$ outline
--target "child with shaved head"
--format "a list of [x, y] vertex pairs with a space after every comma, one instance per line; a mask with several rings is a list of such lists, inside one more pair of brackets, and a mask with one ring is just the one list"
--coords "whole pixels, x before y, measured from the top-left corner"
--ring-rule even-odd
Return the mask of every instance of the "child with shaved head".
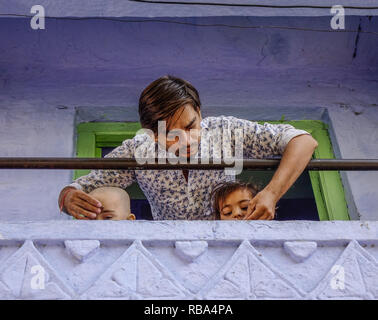
[[120, 188], [114, 187], [102, 187], [95, 189], [88, 194], [97, 200], [101, 202], [102, 206], [102, 211], [97, 216], [96, 220], [136, 220], [135, 216], [130, 210], [130, 199], [128, 193], [124, 190]]

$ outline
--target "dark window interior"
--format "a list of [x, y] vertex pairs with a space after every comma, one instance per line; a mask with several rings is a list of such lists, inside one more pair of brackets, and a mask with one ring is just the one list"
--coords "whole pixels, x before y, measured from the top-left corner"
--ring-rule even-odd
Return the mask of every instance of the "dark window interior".
[[[312, 220], [319, 221], [319, 218], [313, 192], [308, 172], [305, 170], [295, 183], [278, 203], [277, 205], [276, 216], [275, 220]], [[126, 189], [132, 199], [131, 204], [131, 211], [135, 214], [137, 219], [142, 220], [152, 220], [151, 208], [147, 200], [137, 184], [134, 184]], [[243, 181], [250, 181], [262, 187], [266, 185], [270, 180], [275, 172], [271, 171], [248, 171], [246, 170], [236, 177]], [[102, 157], [103, 157], [114, 149], [114, 147], [102, 147]]]
[[[315, 198], [313, 193], [312, 186], [308, 172], [304, 171], [293, 185], [288, 191], [279, 201], [277, 204], [276, 215], [275, 220], [312, 220], [319, 221], [319, 218], [316, 205]], [[248, 182], [252, 182], [256, 184], [261, 188], [268, 184], [272, 177], [273, 177], [274, 171], [250, 171], [246, 170], [237, 176], [237, 179]]]

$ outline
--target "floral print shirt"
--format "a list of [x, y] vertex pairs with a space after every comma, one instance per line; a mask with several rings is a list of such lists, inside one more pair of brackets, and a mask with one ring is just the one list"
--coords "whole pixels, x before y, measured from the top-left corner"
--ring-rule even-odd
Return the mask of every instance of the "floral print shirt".
[[[214, 216], [211, 210], [210, 201], [210, 192], [217, 183], [228, 180], [235, 180], [235, 175], [226, 174], [225, 170], [188, 170], [188, 182], [184, 176], [182, 170], [139, 170], [93, 170], [88, 174], [77, 179], [70, 185], [87, 193], [98, 187], [111, 186], [124, 189], [133, 183], [137, 182], [151, 205], [151, 209], [154, 220], [169, 220], [174, 219], [197, 220], [213, 220]], [[299, 130], [288, 124], [272, 124], [266, 123], [262, 125], [252, 121], [241, 119], [232, 116], [204, 117], [201, 122], [201, 140], [195, 158], [201, 158], [201, 154], [208, 155], [211, 160], [222, 154], [222, 144], [229, 143], [231, 154], [238, 158], [235, 154], [235, 149], [243, 151], [239, 158], [269, 158], [282, 155], [289, 141], [296, 136], [309, 133], [303, 130]], [[134, 158], [146, 156], [154, 149], [156, 156], [162, 156], [165, 152], [147, 133], [137, 134], [134, 138], [125, 140], [121, 145], [105, 156], [105, 158]]]

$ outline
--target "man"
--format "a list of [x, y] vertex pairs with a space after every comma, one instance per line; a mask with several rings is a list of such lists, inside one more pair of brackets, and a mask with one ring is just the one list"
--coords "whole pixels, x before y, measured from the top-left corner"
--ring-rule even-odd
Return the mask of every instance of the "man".
[[[209, 117], [202, 119], [200, 98], [196, 89], [187, 81], [171, 76], [164, 76], [154, 81], [143, 90], [139, 100], [139, 111], [141, 126], [148, 131], [144, 134], [138, 134], [132, 139], [128, 139], [105, 157], [113, 157], [136, 158], [142, 155], [146, 156], [152, 150], [157, 150], [158, 157], [174, 155], [185, 155], [189, 159], [199, 157], [205, 152], [213, 157], [215, 151], [206, 149], [206, 145], [201, 139], [202, 133], [212, 133], [219, 129], [226, 129], [232, 132], [243, 132], [242, 150], [244, 158], [264, 158], [283, 155], [280, 164], [269, 184], [255, 196], [251, 204], [251, 209], [246, 219], [273, 219], [277, 202], [281, 198], [300, 175], [310, 160], [317, 143], [306, 131], [298, 130], [287, 124], [272, 125], [267, 123], [260, 125], [255, 122], [236, 118], [231, 116]], [[188, 220], [203, 219], [208, 220], [213, 219], [209, 197], [212, 189], [218, 182], [235, 179], [221, 170], [93, 170], [87, 175], [79, 178], [61, 191], [58, 202], [63, 210], [78, 219], [95, 219], [101, 212], [101, 203], [87, 193], [98, 187], [109, 186], [125, 188], [136, 181], [146, 196], [151, 206], [152, 213], [154, 220], [171, 219], [184, 219]], [[230, 140], [234, 151], [236, 147], [235, 138], [236, 134], [232, 134]], [[218, 134], [213, 135], [213, 141], [216, 146], [220, 138]], [[165, 124], [164, 130], [159, 130], [161, 123]], [[176, 147], [175, 151], [170, 151], [172, 147]]]

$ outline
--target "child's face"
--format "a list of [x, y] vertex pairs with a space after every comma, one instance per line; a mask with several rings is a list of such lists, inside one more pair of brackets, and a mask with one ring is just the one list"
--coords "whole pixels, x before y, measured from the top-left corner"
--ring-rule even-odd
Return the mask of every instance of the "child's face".
[[234, 191], [227, 195], [224, 201], [220, 201], [219, 205], [220, 213], [220, 220], [240, 220], [244, 218], [247, 213], [248, 209], [248, 205], [250, 201], [253, 197], [248, 189], [241, 188]]
[[100, 201], [103, 206], [101, 213], [97, 215], [96, 220], [135, 220], [135, 215], [130, 212], [130, 208], [123, 205], [118, 197], [112, 194], [101, 194], [93, 195], [93, 197]]

